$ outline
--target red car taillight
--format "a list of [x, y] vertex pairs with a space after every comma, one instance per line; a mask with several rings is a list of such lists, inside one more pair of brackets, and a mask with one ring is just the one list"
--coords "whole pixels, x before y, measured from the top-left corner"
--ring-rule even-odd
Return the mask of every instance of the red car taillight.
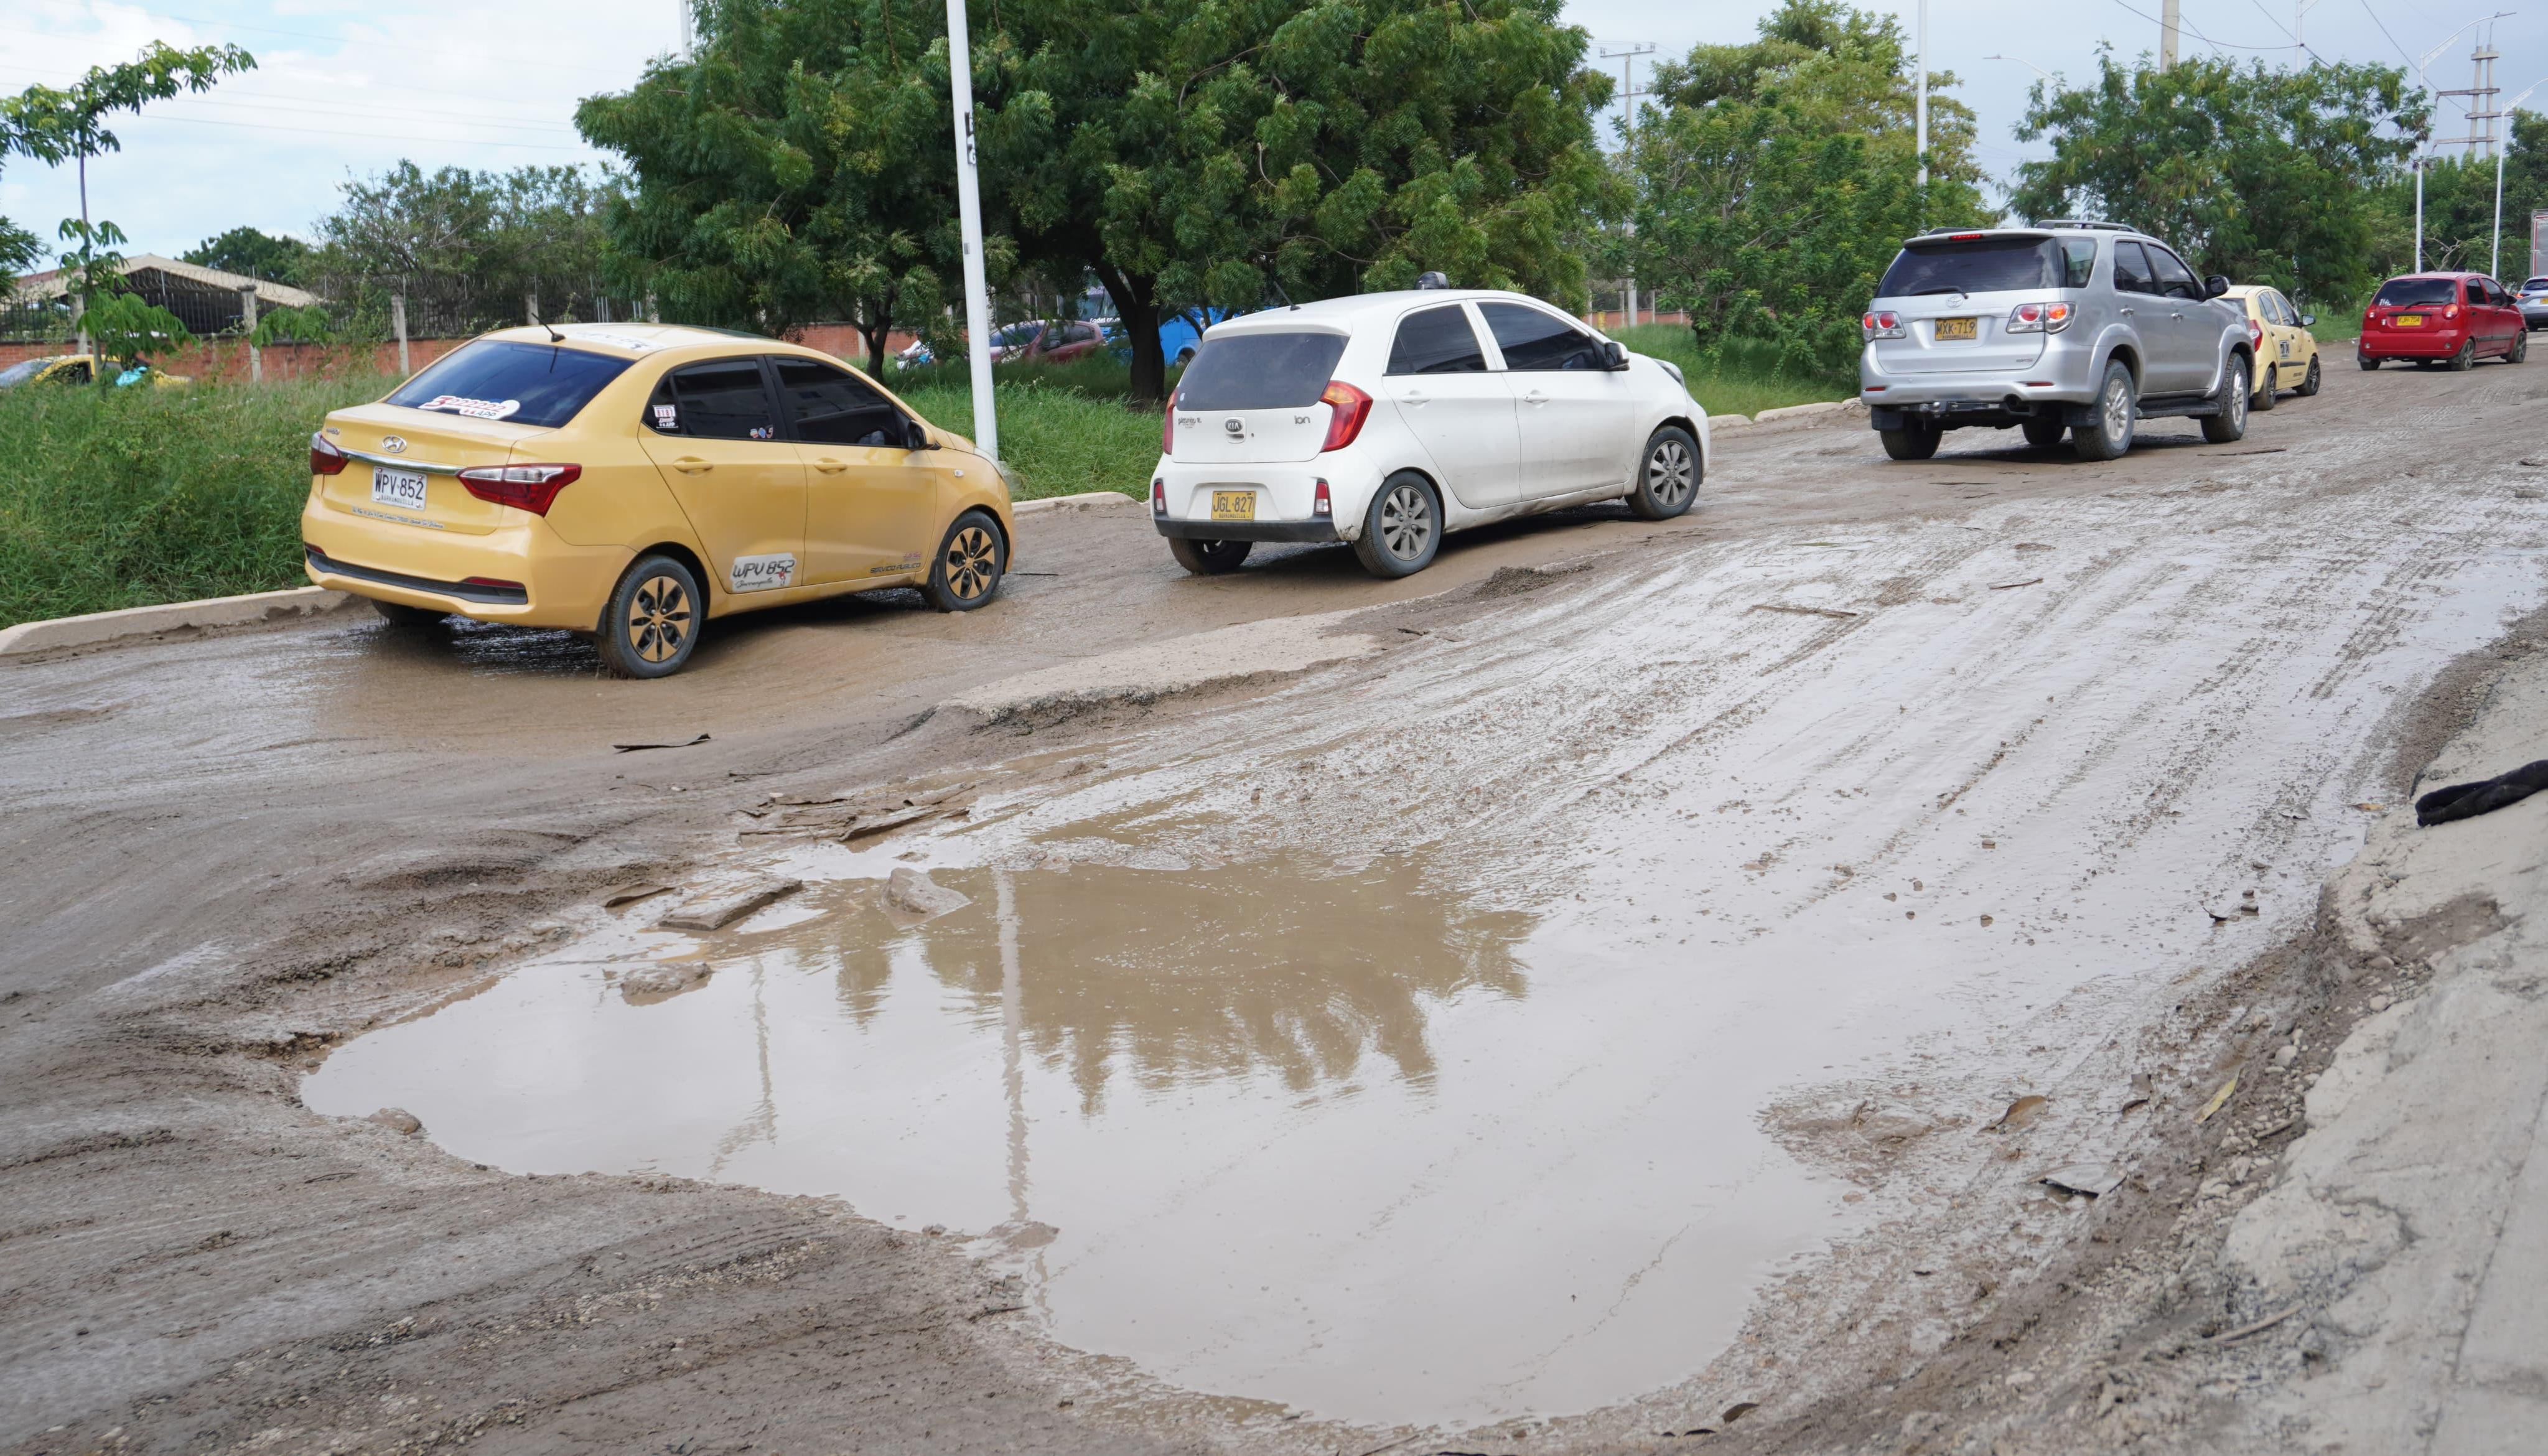
[[1161, 448], [1162, 455], [1173, 456], [1173, 432], [1176, 404], [1175, 398], [1172, 394], [1163, 412]]
[[2444, 309], [2442, 317], [2447, 320], [2457, 318], [2460, 311], [2459, 306], [2455, 304]]
[[333, 476], [342, 472], [348, 463], [348, 457], [319, 433], [314, 432], [310, 439], [309, 455], [311, 473], [315, 476]]
[[1331, 407], [1331, 419], [1320, 451], [1325, 452], [1345, 448], [1354, 442], [1368, 417], [1373, 402], [1368, 394], [1342, 381], [1331, 381], [1320, 396], [1320, 402]]
[[466, 490], [475, 498], [543, 515], [547, 514], [558, 493], [581, 476], [580, 464], [532, 464], [478, 468], [462, 471], [457, 475]]

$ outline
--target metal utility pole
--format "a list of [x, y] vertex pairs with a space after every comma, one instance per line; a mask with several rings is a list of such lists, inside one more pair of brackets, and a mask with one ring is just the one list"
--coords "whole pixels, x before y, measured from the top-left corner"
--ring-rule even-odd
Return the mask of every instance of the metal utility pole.
[[[1623, 71], [1621, 94], [1624, 151], [1633, 166], [1633, 157], [1635, 99], [1647, 93], [1636, 90], [1633, 80], [1633, 65], [1636, 58], [1653, 53], [1658, 47], [1650, 43], [1640, 43], [1621, 48], [1600, 50], [1601, 58], [1621, 58]], [[1638, 307], [1636, 282], [1632, 270], [1626, 281], [1625, 313], [1627, 325], [1633, 326], [1637, 321]]]
[[695, 58], [695, 44], [692, 8], [692, 0], [675, 0], [680, 22], [681, 51], [684, 59]]
[[948, 0], [951, 81], [963, 262], [969, 371], [973, 408], [975, 444], [994, 460], [1000, 459], [990, 355], [987, 281], [979, 193], [975, 115], [970, 75], [969, 31], [964, 0]]
[[1917, 21], [1918, 71], [1915, 100], [1915, 151], [1918, 161], [1918, 182], [1924, 189], [1929, 182], [1928, 147], [1929, 30], [1927, 0], [1920, 0]]
[[[2489, 275], [2501, 281], [2501, 254], [2504, 158], [2508, 148], [2499, 147], [2496, 154], [2496, 182], [2492, 248]], [[2544, 77], [2516, 95], [2500, 110], [2506, 115], [2515, 112], [2523, 101], [2543, 84], [2548, 84], [2548, 77]]]
[[2161, 11], [2160, 69], [2171, 69], [2177, 63], [2179, 50], [2180, 15], [2180, 0], [2163, 0]]
[[2298, 69], [2307, 64], [2309, 51], [2302, 36], [2306, 14], [2320, 0], [2295, 0], [2295, 17], [2292, 33], [2295, 43], [2294, 68]]

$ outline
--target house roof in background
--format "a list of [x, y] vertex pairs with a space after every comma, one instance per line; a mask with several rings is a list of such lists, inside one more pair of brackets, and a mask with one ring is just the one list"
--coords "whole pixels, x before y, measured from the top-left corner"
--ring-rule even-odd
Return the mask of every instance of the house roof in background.
[[[153, 290], [139, 275], [154, 273], [161, 275], [158, 282], [182, 292], [232, 293], [253, 286], [260, 307], [309, 307], [320, 302], [316, 295], [290, 286], [145, 253], [125, 257], [118, 271], [145, 294]], [[63, 271], [56, 269], [25, 276], [16, 281], [14, 292], [21, 301], [32, 302], [63, 298], [70, 290]]]

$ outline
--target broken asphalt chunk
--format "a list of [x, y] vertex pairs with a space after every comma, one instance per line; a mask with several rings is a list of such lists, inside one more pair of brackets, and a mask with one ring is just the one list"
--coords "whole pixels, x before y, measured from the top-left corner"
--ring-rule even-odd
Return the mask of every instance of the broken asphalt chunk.
[[2508, 806], [2548, 787], [2548, 759], [2542, 759], [2487, 779], [2445, 786], [2418, 797], [2415, 802], [2418, 827], [2426, 827], [2485, 814]]
[[2102, 1164], [2084, 1163], [2063, 1166], [2042, 1175], [2035, 1181], [2060, 1191], [2096, 1198], [2111, 1192], [2123, 1182], [2121, 1174]]
[[687, 900], [657, 922], [658, 928], [674, 930], [716, 931], [801, 888], [800, 881], [784, 878], [760, 878], [706, 890]]
[[618, 984], [622, 1000], [632, 1005], [647, 1005], [672, 998], [704, 984], [712, 970], [706, 962], [683, 961], [644, 966], [624, 974]]
[[677, 742], [636, 743], [612, 744], [613, 751], [621, 753], [656, 750], [685, 748], [710, 741], [710, 735], [703, 732], [690, 739]]
[[969, 897], [953, 888], [936, 884], [924, 870], [901, 866], [892, 871], [884, 892], [886, 904], [903, 922], [915, 924], [936, 918], [971, 904]]

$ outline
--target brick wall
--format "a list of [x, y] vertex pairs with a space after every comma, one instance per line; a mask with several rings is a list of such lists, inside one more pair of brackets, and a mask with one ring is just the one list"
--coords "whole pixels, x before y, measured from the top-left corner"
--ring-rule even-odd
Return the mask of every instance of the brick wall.
[[[399, 358], [398, 344], [390, 342], [375, 346], [278, 345], [262, 349], [262, 369], [266, 380], [281, 380], [361, 371], [397, 373]], [[203, 344], [153, 359], [165, 372], [209, 382], [245, 381], [250, 373], [248, 351], [242, 343], [228, 341]], [[60, 343], [37, 344], [0, 343], [0, 369], [30, 358], [55, 356], [75, 352], [77, 345]], [[411, 340], [409, 346], [410, 368], [417, 370], [463, 343], [465, 339]]]

